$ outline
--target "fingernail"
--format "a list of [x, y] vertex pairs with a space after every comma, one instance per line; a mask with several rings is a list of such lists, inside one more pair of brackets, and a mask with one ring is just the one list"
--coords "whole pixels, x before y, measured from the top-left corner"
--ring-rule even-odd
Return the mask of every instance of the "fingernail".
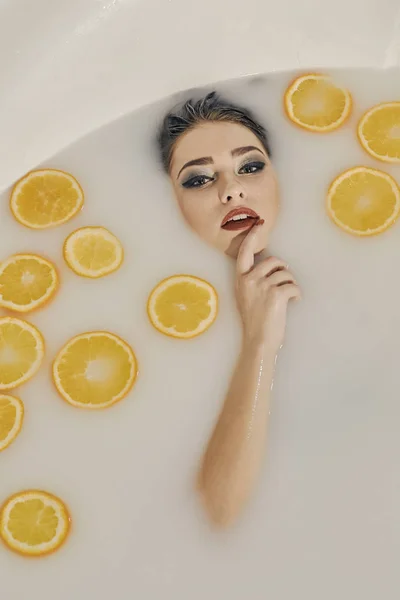
[[264, 224], [265, 222], [265, 220], [263, 219], [261, 219], [257, 221], [256, 226], [260, 226]]

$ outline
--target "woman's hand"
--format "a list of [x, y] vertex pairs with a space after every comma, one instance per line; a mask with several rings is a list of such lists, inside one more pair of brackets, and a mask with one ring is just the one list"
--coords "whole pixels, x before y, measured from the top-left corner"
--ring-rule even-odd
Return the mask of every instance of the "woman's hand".
[[243, 509], [257, 481], [264, 456], [271, 392], [277, 351], [282, 344], [285, 330], [287, 306], [290, 298], [300, 298], [300, 291], [285, 263], [276, 258], [269, 258], [254, 266], [254, 257], [257, 246], [258, 225], [255, 225], [243, 242], [237, 259], [237, 300], [243, 323], [244, 333], [243, 344], [223, 406], [207, 448], [201, 465], [198, 482], [199, 490], [208, 514], [213, 522], [220, 527], [233, 523]]
[[277, 352], [283, 343], [286, 323], [287, 306], [290, 299], [300, 299], [300, 291], [293, 276], [283, 261], [275, 257], [269, 257], [254, 266], [254, 260], [258, 229], [264, 223], [260, 220], [250, 231], [241, 245], [237, 261], [236, 298], [243, 325], [245, 345], [267, 345], [273, 352]]

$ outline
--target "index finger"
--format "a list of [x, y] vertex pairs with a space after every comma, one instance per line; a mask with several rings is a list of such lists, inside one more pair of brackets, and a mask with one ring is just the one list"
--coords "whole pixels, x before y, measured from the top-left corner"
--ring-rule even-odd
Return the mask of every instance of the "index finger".
[[254, 264], [254, 257], [256, 253], [256, 243], [258, 231], [258, 226], [263, 225], [265, 220], [260, 220], [255, 223], [246, 236], [241, 245], [239, 251], [237, 259], [237, 273], [242, 275], [247, 273], [253, 268]]

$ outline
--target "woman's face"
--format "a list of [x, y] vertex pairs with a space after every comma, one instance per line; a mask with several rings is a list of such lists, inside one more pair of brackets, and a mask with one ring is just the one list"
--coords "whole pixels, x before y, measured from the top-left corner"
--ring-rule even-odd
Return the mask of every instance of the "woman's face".
[[206, 122], [199, 125], [182, 136], [178, 141], [174, 149], [170, 174], [175, 194], [182, 212], [188, 224], [196, 232], [207, 242], [231, 256], [236, 257], [240, 246], [245, 236], [256, 220], [264, 218], [265, 224], [259, 227], [257, 253], [266, 247], [270, 232], [275, 224], [279, 207], [279, 197], [276, 175], [263, 145], [251, 131], [242, 125], [226, 122]]

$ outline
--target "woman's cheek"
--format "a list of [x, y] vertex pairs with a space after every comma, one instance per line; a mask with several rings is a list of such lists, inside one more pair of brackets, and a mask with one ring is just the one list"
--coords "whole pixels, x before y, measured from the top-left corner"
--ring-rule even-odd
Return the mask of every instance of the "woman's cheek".
[[204, 235], [204, 223], [205, 215], [199, 203], [189, 201], [184, 203], [182, 207], [182, 212], [187, 223], [193, 230], [202, 235]]
[[279, 191], [276, 182], [271, 180], [265, 183], [264, 188], [264, 192], [260, 201], [262, 207], [262, 211], [269, 221], [275, 221], [279, 213], [280, 204], [279, 199]]
[[184, 218], [188, 225], [193, 226], [193, 205], [185, 199], [181, 198], [179, 203], [180, 205], [181, 212]]

